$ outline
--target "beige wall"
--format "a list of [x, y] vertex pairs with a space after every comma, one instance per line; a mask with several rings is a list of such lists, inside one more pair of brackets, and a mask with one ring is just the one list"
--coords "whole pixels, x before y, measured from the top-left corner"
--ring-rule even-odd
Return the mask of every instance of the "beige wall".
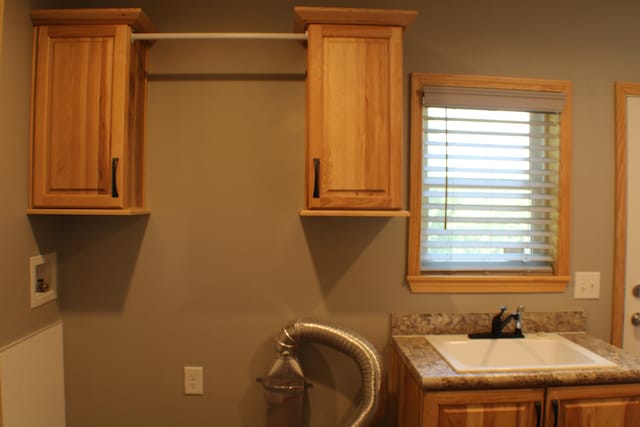
[[59, 239], [60, 221], [56, 218], [28, 218], [25, 213], [27, 206], [29, 119], [29, 103], [31, 64], [31, 28], [29, 11], [36, 2], [11, 0], [4, 0], [0, 56], [0, 145], [2, 152], [0, 159], [0, 193], [2, 200], [0, 214], [0, 347], [61, 318], [56, 301], [34, 309], [30, 310], [29, 283], [29, 257], [42, 253], [60, 250]]
[[[421, 14], [405, 34], [405, 71], [465, 73], [573, 80], [575, 88], [572, 240], [572, 270], [602, 272], [602, 298], [594, 301], [574, 300], [572, 287], [563, 295], [411, 295], [405, 285], [406, 219], [301, 218], [296, 214], [303, 204], [304, 108], [305, 50], [296, 42], [159, 42], [152, 48], [149, 91], [148, 138], [148, 201], [152, 216], [136, 218], [62, 218], [62, 314], [65, 324], [65, 361], [68, 426], [258, 426], [264, 422], [265, 404], [255, 377], [265, 376], [273, 360], [274, 337], [282, 326], [299, 317], [326, 319], [356, 329], [381, 349], [388, 349], [390, 312], [492, 310], [501, 305], [515, 306], [522, 303], [531, 311], [585, 308], [590, 334], [608, 340], [610, 324], [613, 233], [613, 81], [620, 80], [640, 81], [640, 60], [637, 53], [639, 3], [632, 0], [617, 3], [615, 9], [598, 0], [563, 2], [544, 0], [524, 5], [507, 0], [366, 1], [366, 6], [415, 9]], [[22, 210], [26, 204], [26, 144], [28, 50], [25, 15], [5, 31], [5, 57], [9, 46], [16, 51], [2, 71], [15, 73], [14, 97], [2, 97], [3, 118], [14, 130], [2, 126], [5, 167], [1, 168], [9, 208], [0, 211], [2, 235], [11, 237], [1, 250], [15, 262], [0, 264], [2, 325], [17, 315], [20, 319], [17, 333], [35, 322], [24, 313], [7, 315], [23, 304], [16, 284], [24, 273], [17, 266], [36, 246]], [[142, 6], [162, 31], [291, 31], [294, 4], [358, 6], [363, 2], [329, 1], [77, 1], [60, 1], [60, 5]], [[356, 366], [344, 356], [321, 346], [307, 345], [301, 355], [307, 379], [315, 385], [309, 392], [310, 426], [338, 426], [348, 414], [359, 389]], [[205, 396], [183, 397], [180, 378], [184, 365], [204, 365]], [[32, 224], [35, 235], [56, 234], [57, 219]], [[6, 0], [7, 13], [18, 7], [19, 0]], [[14, 47], [11, 38], [20, 38], [22, 44]]]

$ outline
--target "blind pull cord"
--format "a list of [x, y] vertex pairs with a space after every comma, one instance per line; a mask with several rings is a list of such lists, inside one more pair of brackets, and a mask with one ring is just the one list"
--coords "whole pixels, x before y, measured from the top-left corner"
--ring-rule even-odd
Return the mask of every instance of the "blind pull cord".
[[448, 218], [449, 180], [449, 161], [448, 126], [448, 108], [445, 108], [445, 190], [444, 213], [444, 230], [448, 230]]

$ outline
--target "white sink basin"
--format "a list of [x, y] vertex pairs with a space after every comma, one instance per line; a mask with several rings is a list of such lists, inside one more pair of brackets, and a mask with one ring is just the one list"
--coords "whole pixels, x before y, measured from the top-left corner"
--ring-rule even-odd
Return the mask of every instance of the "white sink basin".
[[426, 335], [426, 339], [451, 366], [458, 373], [472, 372], [490, 372], [540, 370], [606, 368], [615, 367], [615, 364], [579, 345], [556, 334], [532, 334], [520, 339], [470, 339], [465, 335]]

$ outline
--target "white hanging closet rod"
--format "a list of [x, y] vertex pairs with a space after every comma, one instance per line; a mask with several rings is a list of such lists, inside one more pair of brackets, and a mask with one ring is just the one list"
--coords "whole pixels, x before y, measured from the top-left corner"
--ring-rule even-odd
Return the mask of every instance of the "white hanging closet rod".
[[307, 40], [307, 32], [303, 33], [132, 33], [132, 41], [141, 40], [195, 40], [218, 39], [250, 39], [273, 40]]

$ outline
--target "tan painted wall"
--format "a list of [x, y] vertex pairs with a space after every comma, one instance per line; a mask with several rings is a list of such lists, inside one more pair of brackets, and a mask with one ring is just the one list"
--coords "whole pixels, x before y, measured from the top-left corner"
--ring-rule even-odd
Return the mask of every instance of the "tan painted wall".
[[[382, 350], [389, 344], [389, 312], [491, 310], [500, 305], [526, 305], [528, 310], [586, 309], [589, 332], [607, 340], [610, 324], [613, 231], [613, 82], [618, 79], [640, 81], [640, 59], [637, 54], [639, 2], [628, 0], [611, 7], [600, 1], [559, 2], [548, 0], [525, 4], [507, 0], [366, 1], [366, 6], [417, 9], [421, 14], [405, 35], [405, 71], [466, 73], [573, 80], [575, 88], [572, 240], [572, 271], [602, 271], [602, 299], [593, 301], [573, 300], [573, 288], [560, 295], [410, 295], [405, 285], [406, 219], [298, 218], [303, 202], [304, 108], [304, 48], [293, 42], [158, 42], [152, 49], [148, 126], [148, 201], [153, 213], [149, 218], [68, 218], [63, 220], [62, 281], [68, 426], [258, 426], [264, 424], [265, 404], [255, 378], [266, 374], [273, 360], [273, 338], [284, 325], [301, 316], [327, 319], [356, 329]], [[93, 1], [61, 1], [62, 6], [94, 5], [142, 6], [162, 31], [290, 31], [293, 4], [359, 6], [362, 2], [332, 1]], [[300, 356], [309, 381], [315, 385], [309, 392], [310, 426], [337, 426], [347, 417], [358, 391], [358, 374], [349, 358], [321, 346], [307, 345]], [[14, 233], [22, 246], [19, 252], [3, 246], [2, 252], [21, 260], [34, 246], [20, 210], [25, 204], [25, 146], [10, 142], [10, 211], [0, 213], [2, 232]], [[184, 365], [204, 365], [205, 396], [182, 397], [181, 376]], [[26, 121], [26, 79], [19, 73], [22, 86], [15, 89], [21, 110], [3, 100], [1, 107], [17, 121]], [[15, 64], [29, 63], [25, 45], [16, 52]], [[13, 267], [0, 275], [12, 281], [21, 274]], [[53, 233], [56, 220], [43, 229]], [[19, 1], [7, 0], [7, 11]], [[11, 135], [25, 133], [24, 124]]]
[[2, 200], [0, 214], [0, 347], [61, 318], [56, 302], [49, 303], [34, 310], [30, 310], [29, 289], [29, 257], [42, 253], [59, 250], [60, 221], [56, 218], [28, 218], [25, 213], [27, 206], [29, 119], [29, 102], [31, 67], [31, 28], [29, 12], [35, 2], [11, 0], [4, 0], [0, 55], [0, 145], [2, 152], [0, 159], [0, 193]]

